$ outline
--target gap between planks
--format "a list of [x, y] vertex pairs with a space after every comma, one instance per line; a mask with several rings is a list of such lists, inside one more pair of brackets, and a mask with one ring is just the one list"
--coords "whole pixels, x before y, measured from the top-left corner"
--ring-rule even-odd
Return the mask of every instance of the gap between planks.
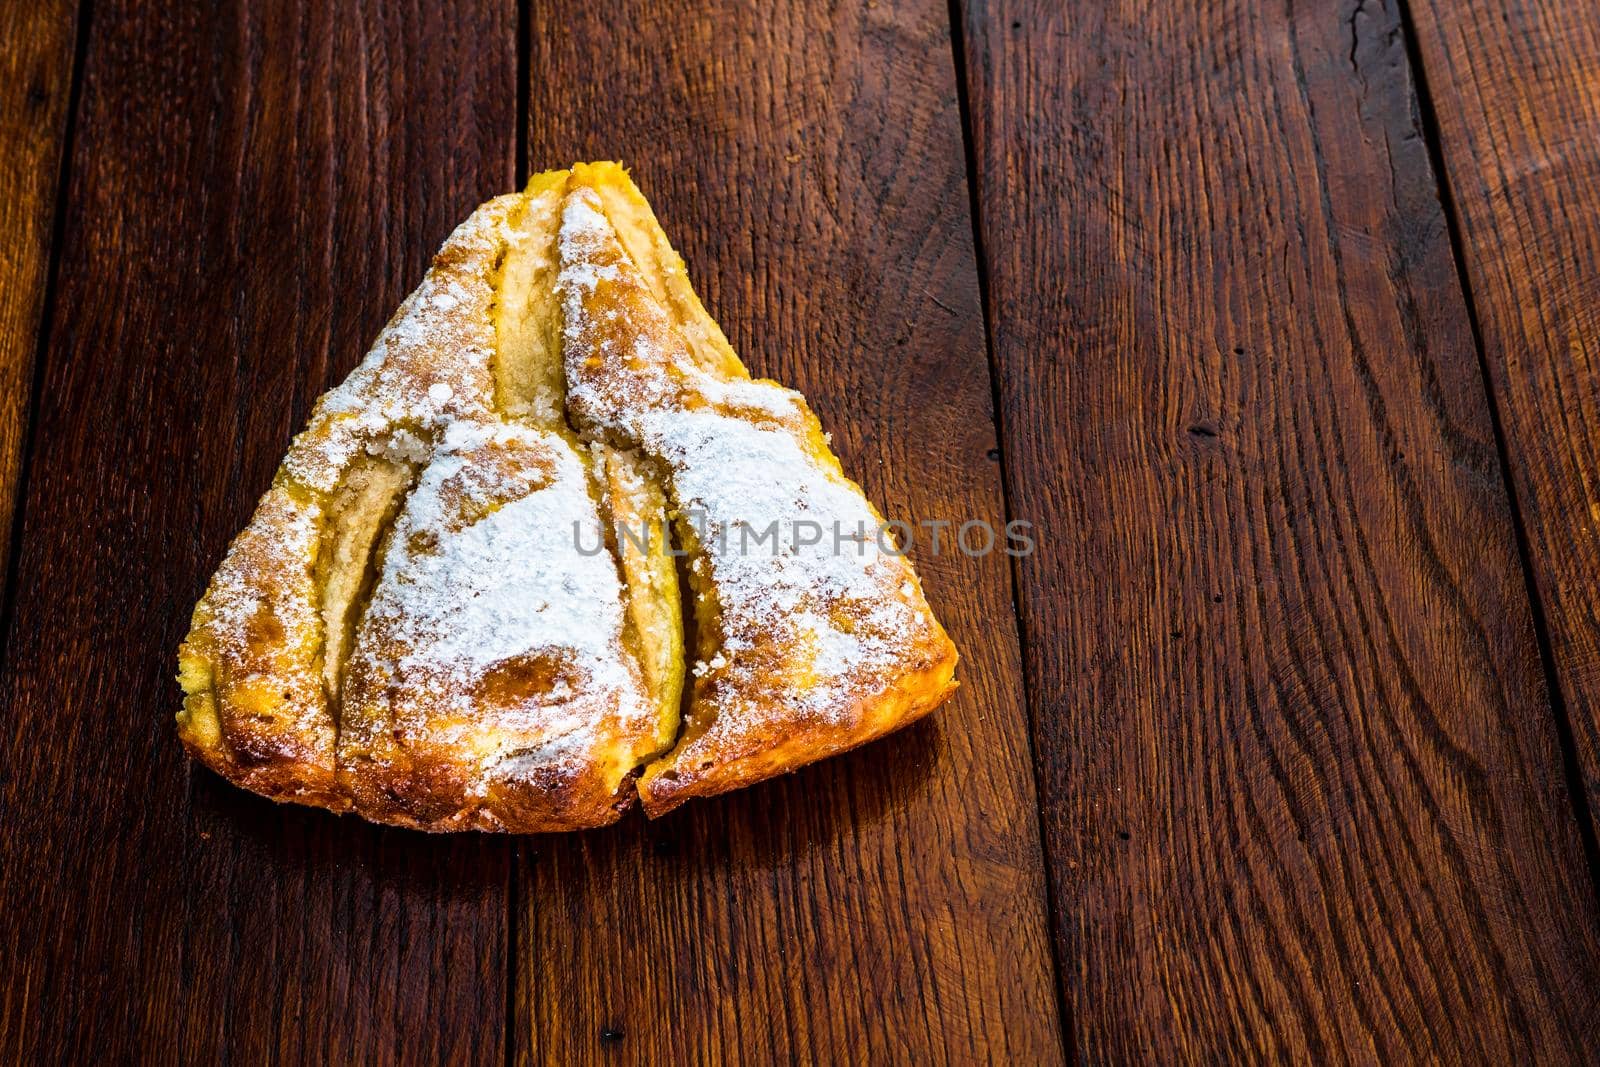
[[[1477, 301], [1467, 267], [1467, 247], [1458, 205], [1444, 159], [1443, 139], [1410, 0], [1397, 0], [1406, 53], [1413, 76], [1421, 127], [1446, 224], [1450, 249], [1464, 302], [1497, 451], [1503, 487], [1511, 507], [1513, 531], [1550, 708], [1556, 728], [1566, 785], [1576, 822], [1593, 893], [1600, 902], [1600, 844], [1596, 838], [1594, 817], [1583, 782], [1578, 749], [1552, 646], [1547, 611], [1538, 587], [1524, 506], [1512, 473], [1511, 452], [1499, 401], [1492, 380]], [[1356, 31], [1352, 21], [1352, 51]]]
[[[27, 488], [34, 452], [36, 416], [38, 412], [46, 351], [50, 343], [73, 150], [93, 0], [80, 0], [74, 15], [71, 48], [68, 53], [67, 94], [55, 147], [54, 174], [48, 193], [48, 224], [44, 226], [45, 263], [41, 278], [42, 298], [38, 302], [29, 355], [18, 354], [17, 393], [26, 399], [19, 400], [16, 457], [10, 469], [14, 476], [10, 485], [0, 484], [0, 539], [0, 667], [6, 663], [15, 606], [17, 565], [21, 550]], [[6, 457], [0, 455], [0, 478], [6, 470]]]
[[[988, 258], [980, 196], [980, 172], [969, 88], [966, 23], [961, 0], [948, 0], [947, 5], [954, 73], [965, 163], [970, 217], [990, 386], [995, 440], [994, 453], [999, 466], [1003, 516], [1008, 525], [1016, 517], [1004, 419], [999, 362], [996, 356]], [[1044, 867], [1047, 916], [1056, 1000], [1064, 1047], [1074, 1048], [1072, 1008], [1066, 993], [1058, 915], [1059, 889], [1055, 869], [1046, 856]], [[1011, 604], [1019, 639], [1019, 654], [1025, 676], [1033, 669], [1034, 636], [1021, 609], [1021, 559], [1012, 557], [1009, 568]], [[1045, 787], [1040, 763], [1039, 716], [1035, 694], [1025, 686], [1023, 697], [1028, 716], [1029, 753], [1037, 797]], [[1043, 804], [1035, 804], [1041, 842], [1045, 839]]]

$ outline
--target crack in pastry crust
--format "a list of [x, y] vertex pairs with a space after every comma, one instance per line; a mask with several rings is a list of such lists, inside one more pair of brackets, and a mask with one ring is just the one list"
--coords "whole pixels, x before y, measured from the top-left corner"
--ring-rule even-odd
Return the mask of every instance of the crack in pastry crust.
[[[537, 175], [524, 193], [488, 202], [450, 236], [428, 273], [344, 384], [324, 396], [199, 603], [180, 653], [180, 737], [198, 758], [237, 784], [268, 796], [430, 830], [562, 831], [612, 822], [637, 792], [648, 814], [786, 771], [888, 732], [930, 710], [954, 688], [955, 651], [927, 606], [910, 563], [868, 538], [844, 553], [797, 545], [769, 556], [713, 550], [724, 540], [773, 523], [811, 518], [876, 532], [882, 518], [841, 470], [803, 397], [772, 382], [752, 380], [703, 306], [643, 197], [615, 163]], [[685, 550], [697, 661], [691, 693], [679, 706], [688, 666], [678, 562], [669, 551], [668, 519]]]

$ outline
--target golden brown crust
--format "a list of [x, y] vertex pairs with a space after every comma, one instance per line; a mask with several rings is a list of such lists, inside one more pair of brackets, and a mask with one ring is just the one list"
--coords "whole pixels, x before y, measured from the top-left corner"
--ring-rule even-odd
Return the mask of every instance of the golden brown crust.
[[[562, 285], [566, 301], [568, 409], [582, 432], [639, 450], [654, 460], [676, 508], [700, 521], [681, 525], [692, 551], [700, 661], [683, 734], [671, 752], [646, 767], [638, 787], [646, 814], [658, 815], [693, 797], [724, 792], [848, 749], [905, 725], [935, 707], [954, 690], [955, 649], [929, 609], [910, 563], [879, 540], [883, 518], [842, 473], [812, 412], [799, 394], [749, 376], [690, 290], [680, 260], [620, 166], [600, 164], [575, 167], [562, 229]], [[837, 524], [824, 545], [803, 546], [799, 524], [821, 519], [869, 533], [865, 543], [841, 548]], [[791, 543], [764, 559], [754, 538], [774, 527]]]
[[[563, 831], [614, 822], [637, 794], [648, 815], [775, 775], [876, 738], [927, 713], [952, 691], [956, 652], [928, 607], [911, 564], [876, 541], [853, 556], [795, 545], [768, 560], [714, 551], [731, 532], [794, 512], [876, 529], [883, 519], [842, 472], [804, 398], [773, 383], [752, 380], [699, 300], [643, 198], [614, 163], [536, 176], [526, 193], [489, 202], [455, 232], [360, 367], [322, 401], [201, 599], [180, 652], [180, 738], [196, 757], [235, 783], [267, 796], [427, 830]], [[694, 688], [680, 729], [677, 696], [686, 672], [675, 568], [663, 548], [630, 550], [624, 524], [660, 523], [666, 508], [688, 551], [696, 614]]]
[[577, 552], [572, 533], [579, 524], [596, 547], [603, 533], [580, 454], [545, 431], [456, 424], [445, 433], [388, 537], [377, 582], [352, 650], [342, 708], [338, 776], [367, 818], [437, 829], [514, 827], [569, 828], [613, 821], [623, 780], [655, 747], [656, 709], [647, 701], [636, 658], [622, 640], [623, 613], [617, 569], [608, 555]]
[[911, 668], [893, 679], [886, 690], [861, 696], [851, 707], [835, 717], [798, 716], [743, 731], [739, 743], [680, 751], [652, 766], [639, 787], [642, 806], [650, 817], [659, 817], [691, 799], [716, 795], [784, 774], [824, 758], [843, 753], [915, 722], [944, 702], [959, 686], [952, 676], [958, 659], [954, 646], [947, 641], [938, 650], [938, 659], [921, 668]]
[[258, 505], [256, 517], [234, 543], [193, 615], [191, 632], [180, 649], [180, 676], [187, 696], [178, 718], [180, 736], [190, 752], [228, 779], [265, 796], [343, 810], [350, 805], [334, 783], [334, 722], [316, 671], [319, 640], [312, 633], [312, 575], [317, 549], [318, 506], [297, 502], [286, 486], [272, 488]]
[[563, 830], [612, 822], [632, 797], [628, 776], [660, 744], [631, 650], [623, 646], [620, 584], [612, 562], [570, 552], [574, 523], [600, 528], [586, 457], [561, 427], [542, 425], [524, 410], [508, 415], [494, 364], [500, 271], [528, 198], [516, 195], [488, 203], [453, 234], [358, 370], [319, 403], [250, 523], [236, 539], [198, 606], [179, 657], [186, 702], [178, 717], [180, 737], [195, 757], [241, 786], [268, 796], [423, 829]]

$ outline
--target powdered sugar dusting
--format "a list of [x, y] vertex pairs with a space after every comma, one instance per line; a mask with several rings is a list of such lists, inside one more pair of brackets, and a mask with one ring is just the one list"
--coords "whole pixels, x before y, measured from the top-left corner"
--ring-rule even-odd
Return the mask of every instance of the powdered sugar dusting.
[[[580, 553], [577, 545], [598, 546], [603, 535], [577, 454], [556, 435], [514, 426], [453, 422], [395, 525], [387, 558], [352, 663], [384, 674], [394, 697], [392, 728], [404, 737], [451, 741], [451, 733], [478, 732], [485, 704], [492, 704], [493, 744], [479, 755], [486, 768], [535, 740], [563, 740], [568, 751], [593, 741], [596, 727], [649, 730], [651, 716], [632, 664], [621, 657], [622, 601], [616, 569], [608, 553]], [[494, 678], [509, 665], [535, 682], [494, 688]]]
[[824, 714], [839, 708], [878, 671], [898, 664], [917, 615], [897, 591], [904, 583], [905, 561], [884, 552], [877, 539], [879, 520], [858, 492], [816, 465], [787, 428], [762, 428], [712, 410], [642, 413], [633, 423], [643, 448], [669, 463], [678, 510], [703, 530], [700, 538], [721, 609], [723, 668], [737, 689], [764, 688], [769, 665], [760, 654], [764, 646], [797, 650], [807, 684], [784, 694], [789, 705]]
[[857, 697], [881, 688], [917, 641], [928, 639], [932, 625], [908, 564], [877, 538], [880, 520], [857, 489], [804, 442], [814, 424], [799, 394], [765, 381], [713, 378], [690, 360], [679, 331], [637, 280], [593, 194], [581, 189], [570, 195], [562, 218], [560, 283], [565, 312], [569, 406], [582, 423], [624, 439], [667, 467], [670, 490], [681, 516], [699, 528], [703, 554], [694, 566], [708, 569], [720, 611], [718, 648], [710, 660], [694, 664], [698, 696], [713, 718], [709, 732], [733, 738], [742, 731], [758, 730], [774, 715], [848, 719]]
[[[909, 565], [879, 536], [879, 516], [837, 468], [800, 394], [726, 370], [728, 358], [696, 360], [685, 338], [705, 340], [705, 321], [673, 322], [638, 276], [589, 189], [566, 196], [559, 249], [568, 394], [495, 399], [496, 283], [523, 196], [490, 201], [455, 231], [353, 374], [320, 400], [252, 521], [230, 550], [199, 607], [187, 646], [186, 688], [217, 699], [223, 734], [184, 738], [228, 776], [284, 799], [310, 790], [317, 803], [432, 829], [596, 821], [612, 810], [619, 781], [656, 745], [656, 711], [625, 629], [627, 605], [616, 559], [604, 546], [593, 463], [558, 423], [563, 402], [590, 440], [639, 450], [653, 477], [665, 475], [678, 519], [698, 530], [694, 574], [709, 585], [715, 614], [695, 665], [694, 738], [673, 751], [676, 762], [695, 744], [720, 757], [757, 751], [805, 720], [855, 727], [867, 700], [896, 683], [918, 651], [944, 643]], [[357, 625], [342, 681], [321, 627], [344, 624], [346, 605]], [[360, 552], [373, 539], [379, 548], [372, 590], [358, 589]], [[290, 765], [252, 779], [234, 753]], [[229, 714], [267, 740], [245, 753]]]
[[[297, 481], [320, 492], [332, 491], [355, 452], [374, 443], [380, 445], [398, 431], [436, 437], [453, 419], [491, 420], [490, 362], [496, 345], [490, 311], [496, 293], [490, 272], [434, 269], [402, 304], [360, 366], [341, 384], [319, 400], [308, 428], [297, 437], [284, 461], [284, 471]], [[436, 262], [491, 261], [505, 239], [506, 217], [517, 198], [504, 197], [483, 206], [452, 233]]]
[[[319, 401], [306, 430], [294, 440], [275, 483], [220, 568], [198, 610], [189, 645], [235, 685], [250, 684], [277, 707], [284, 752], [297, 751], [331, 781], [334, 768], [356, 755], [371, 769], [417, 744], [436, 754], [403, 757], [448, 762], [427, 773], [469, 773], [467, 796], [483, 798], [493, 782], [527, 782], [536, 792], [575, 774], [621, 774], [614, 764], [653, 742], [654, 721], [632, 653], [624, 647], [621, 581], [609, 553], [580, 553], [576, 545], [599, 545], [600, 522], [582, 457], [562, 436], [522, 426], [494, 407], [496, 266], [512, 232], [508, 218], [522, 199], [513, 195], [486, 204], [452, 234], [419, 287], [407, 298], [353, 374]], [[323, 690], [321, 591], [315, 572], [328, 519], [323, 511], [355, 462], [370, 454], [414, 470], [416, 482], [383, 542], [382, 566], [351, 648], [340, 707]], [[368, 816], [405, 821], [411, 816], [380, 797]], [[481, 809], [450, 816], [499, 826], [496, 812]], [[221, 770], [227, 771], [227, 753], [209, 753]]]
[[[303, 733], [308, 747], [331, 745], [332, 727], [318, 679], [299, 670], [299, 664], [315, 654], [320, 637], [320, 619], [314, 598], [313, 568], [319, 548], [322, 513], [317, 504], [300, 504], [282, 487], [271, 489], [261, 500], [255, 521], [235, 540], [211, 581], [203, 606], [209, 618], [203, 635], [215, 644], [209, 654], [228, 658], [228, 683], [232, 690], [255, 689], [289, 696], [279, 707], [278, 721]], [[289, 647], [280, 649], [268, 637], [281, 633]]]

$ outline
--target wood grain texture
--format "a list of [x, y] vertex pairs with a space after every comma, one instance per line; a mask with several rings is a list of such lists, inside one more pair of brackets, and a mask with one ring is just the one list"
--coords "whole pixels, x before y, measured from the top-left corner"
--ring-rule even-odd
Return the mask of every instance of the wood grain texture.
[[[1564, 781], [1481, 376], [1415, 105], [1398, 12], [1374, 3], [1051, 5], [973, 0], [965, 10], [973, 120], [1008, 473], [1016, 514], [1039, 523], [1042, 551], [1019, 572], [1064, 987], [1079, 1051], [1087, 1061], [1212, 1061], [1237, 1057], [1323, 1062], [1580, 1062], [1598, 1042], [1596, 910]], [[1573, 119], [1568, 160], [1594, 158]]]
[[22, 528], [14, 616], [0, 699], [6, 710], [0, 803], [0, 975], [0, 1062], [495, 1062], [503, 1057], [508, 845], [476, 836], [440, 840], [270, 804], [231, 788], [186, 761], [175, 738], [175, 648], [197, 595], [320, 392], [352, 368], [450, 229], [480, 200], [513, 185], [515, 142], [515, 6], [487, 1], [440, 11], [423, 4], [265, 2], [222, 6], [96, 1], [94, 6], [64, 224], [61, 266]]
[[[655, 824], [633, 819], [603, 832], [532, 842], [520, 855], [515, 1041], [522, 1062], [588, 1062], [607, 1055], [631, 1062], [1056, 1062], [1062, 1057], [1007, 557], [915, 552], [930, 599], [962, 652], [960, 693], [928, 721], [851, 754], [734, 795], [694, 803]], [[948, 20], [942, 3], [661, 5], [631, 1], [601, 6], [571, 2], [531, 6], [530, 169], [599, 157], [625, 160], [689, 264], [690, 276], [752, 370], [804, 391], [829, 429], [846, 468], [893, 517], [1004, 522], [968, 204]]]
[[77, 0], [44, 0], [38, 3], [0, 5], [0, 191], [0, 324], [0, 589], [5, 584], [33, 374], [46, 288], [52, 226], [73, 71]]
[[1433, 3], [1419, 0], [1410, 4], [1433, 105], [1487, 367], [1494, 390], [1557, 677], [1572, 731], [1591, 813], [1600, 810], [1600, 537], [1600, 219], [1600, 3], [1549, 0], [1542, 2]]

